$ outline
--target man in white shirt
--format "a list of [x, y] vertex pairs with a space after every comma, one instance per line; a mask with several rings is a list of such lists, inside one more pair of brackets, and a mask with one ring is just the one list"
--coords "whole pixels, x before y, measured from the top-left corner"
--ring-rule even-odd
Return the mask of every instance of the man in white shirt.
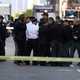
[[[28, 23], [27, 26], [27, 33], [26, 31], [27, 39], [27, 56], [30, 56], [30, 54], [33, 48], [33, 56], [38, 56], [38, 36], [39, 26], [37, 24], [37, 19], [34, 19]], [[33, 61], [33, 65], [38, 65], [36, 64], [38, 63]]]

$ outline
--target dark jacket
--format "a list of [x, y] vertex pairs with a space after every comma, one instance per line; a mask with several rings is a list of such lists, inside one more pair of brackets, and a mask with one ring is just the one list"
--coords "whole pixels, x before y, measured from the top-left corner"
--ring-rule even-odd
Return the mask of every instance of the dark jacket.
[[0, 22], [0, 35], [3, 42], [5, 42], [7, 30], [6, 29], [6, 25], [3, 21], [1, 24]]
[[48, 25], [48, 39], [50, 44], [51, 39], [51, 35], [50, 32], [52, 28], [50, 28], [54, 26], [54, 21], [52, 24]]
[[26, 41], [26, 24], [23, 23], [19, 20], [15, 22], [14, 27], [14, 36], [15, 40], [20, 41]]
[[72, 29], [70, 25], [66, 26], [64, 26], [65, 31], [64, 42], [73, 40], [73, 38]]
[[39, 26], [42, 26], [43, 25], [45, 20], [49, 20], [47, 19], [41, 18], [39, 24]]
[[39, 31], [39, 44], [42, 45], [47, 45], [48, 43], [48, 26], [40, 26]]
[[61, 23], [57, 23], [53, 25], [50, 29], [50, 33], [49, 33], [51, 41], [55, 40], [63, 42], [64, 40], [65, 32], [62, 24]]
[[[73, 33], [74, 39], [73, 40], [77, 42], [80, 42], [80, 25], [75, 25], [73, 28]], [[75, 37], [76, 37], [76, 38], [75, 39]]]

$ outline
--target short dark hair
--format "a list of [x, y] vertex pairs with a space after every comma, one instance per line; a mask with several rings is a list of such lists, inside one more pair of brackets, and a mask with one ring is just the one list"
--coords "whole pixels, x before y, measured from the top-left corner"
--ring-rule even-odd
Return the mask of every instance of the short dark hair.
[[56, 20], [60, 20], [60, 17], [58, 16], [56, 16]]
[[52, 21], [54, 21], [54, 18], [52, 17], [47, 18]]
[[25, 15], [24, 14], [20, 14], [19, 19], [21, 19], [25, 17]]
[[68, 20], [64, 20], [64, 22], [68, 22], [69, 24], [69, 21]]

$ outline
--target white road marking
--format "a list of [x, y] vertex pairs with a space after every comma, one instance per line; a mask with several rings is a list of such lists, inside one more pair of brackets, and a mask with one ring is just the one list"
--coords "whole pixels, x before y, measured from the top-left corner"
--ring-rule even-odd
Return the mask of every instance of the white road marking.
[[76, 79], [79, 80], [80, 80], [80, 79]]
[[71, 72], [75, 70], [66, 69], [62, 69], [57, 71], [66, 72]]
[[70, 67], [74, 67], [74, 65], [70, 65]]
[[75, 69], [79, 72], [80, 72], [80, 69]]

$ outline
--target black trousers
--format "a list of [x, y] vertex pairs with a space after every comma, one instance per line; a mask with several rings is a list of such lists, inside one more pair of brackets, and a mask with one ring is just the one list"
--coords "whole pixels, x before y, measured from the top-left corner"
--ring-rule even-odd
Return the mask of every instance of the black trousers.
[[0, 42], [0, 56], [5, 56], [5, 42]]
[[[17, 56], [25, 56], [25, 41], [18, 41], [17, 39], [16, 44], [17, 42], [18, 51]], [[23, 61], [18, 61], [16, 62], [21, 63]]]
[[[76, 50], [77, 50], [79, 58], [80, 58], [80, 42], [76, 42], [72, 41], [72, 45], [70, 51], [70, 58], [73, 58]], [[72, 63], [73, 62], [69, 63], [72, 64]]]
[[[5, 46], [1, 45], [0, 46], [0, 56], [5, 56]], [[5, 61], [7, 60], [0, 60], [0, 62]]]
[[[33, 56], [38, 56], [38, 39], [28, 39], [27, 43], [26, 46], [27, 44], [26, 51], [27, 49], [26, 54], [26, 56], [30, 56], [32, 49], [33, 51]], [[33, 64], [36, 65], [37, 63], [37, 61], [33, 61]], [[30, 61], [26, 61], [26, 62], [28, 65]]]
[[0, 56], [5, 56], [5, 46], [1, 48], [0, 49]]
[[[39, 45], [39, 56], [42, 57], [50, 56], [50, 46], [46, 44], [45, 45], [43, 44], [44, 45]], [[40, 65], [46, 65], [46, 61], [42, 61], [41, 60]]]
[[[62, 57], [63, 44], [61, 41], [53, 40], [51, 43], [52, 53], [52, 57]], [[57, 65], [61, 65], [63, 63], [59, 62], [53, 62], [53, 64]]]

